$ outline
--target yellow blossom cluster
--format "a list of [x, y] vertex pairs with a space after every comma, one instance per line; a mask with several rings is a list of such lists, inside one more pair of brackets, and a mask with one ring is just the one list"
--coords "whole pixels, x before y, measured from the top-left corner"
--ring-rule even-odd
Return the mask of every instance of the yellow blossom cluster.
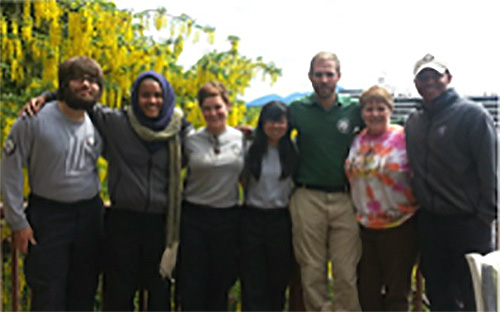
[[[0, 80], [2, 87], [2, 114], [0, 139], [2, 143], [25, 101], [45, 90], [54, 90], [58, 88], [57, 69], [59, 62], [74, 56], [84, 55], [94, 58], [102, 65], [106, 77], [100, 102], [111, 107], [121, 107], [123, 101], [129, 99], [132, 82], [141, 72], [152, 69], [164, 75], [173, 85], [177, 98], [177, 105], [185, 111], [188, 120], [196, 127], [204, 126], [204, 122], [199, 107], [196, 103], [196, 93], [200, 86], [211, 80], [217, 80], [223, 83], [230, 92], [230, 97], [233, 104], [227, 122], [233, 126], [241, 123], [245, 118], [246, 106], [237, 97], [243, 95], [251, 80], [260, 72], [265, 77], [270, 77], [272, 84], [282, 72], [272, 64], [265, 64], [260, 57], [254, 60], [238, 54], [239, 37], [229, 35], [230, 49], [224, 52], [213, 51], [201, 56], [197, 63], [186, 69], [176, 63], [183, 50], [186, 40], [197, 43], [201, 34], [205, 35], [208, 42], [214, 42], [215, 28], [200, 25], [187, 15], [171, 16], [162, 8], [136, 13], [117, 9], [113, 3], [104, 0], [86, 1], [58, 0], [12, 2], [2, 6], [0, 14], [1, 48]], [[170, 34], [170, 38], [161, 41], [144, 34], [150, 31], [151, 23], [161, 34]], [[256, 124], [254, 119], [250, 124]]]
[[[1, 42], [1, 59], [0, 76], [2, 87], [7, 86], [21, 90], [25, 96], [17, 104], [21, 106], [27, 97], [37, 94], [42, 90], [55, 90], [57, 86], [57, 67], [60, 62], [72, 56], [85, 55], [94, 58], [102, 65], [106, 77], [101, 102], [112, 107], [120, 107], [122, 100], [128, 98], [131, 84], [136, 76], [143, 71], [152, 69], [166, 76], [173, 85], [178, 96], [178, 103], [187, 113], [193, 123], [203, 125], [198, 111], [188, 104], [194, 101], [197, 89], [205, 82], [211, 80], [222, 81], [231, 92], [231, 98], [234, 103], [229, 122], [233, 125], [240, 123], [245, 112], [245, 108], [242, 102], [237, 100], [238, 95], [243, 95], [251, 80], [259, 72], [271, 78], [272, 84], [282, 72], [273, 65], [265, 64], [260, 58], [253, 60], [238, 54], [239, 37], [229, 36], [231, 47], [227, 52], [212, 52], [201, 57], [199, 61], [190, 68], [185, 69], [176, 63], [183, 50], [186, 40], [198, 42], [200, 34], [204, 34], [208, 42], [214, 42], [215, 28], [197, 24], [195, 20], [184, 14], [180, 16], [170, 16], [164, 7], [135, 14], [126, 10], [120, 10], [111, 2], [103, 0], [90, 1], [46, 0], [42, 1], [27, 1], [10, 3], [10, 10], [3, 5], [0, 20]], [[163, 34], [170, 34], [170, 38], [160, 41], [144, 34], [150, 30], [150, 25]]]
[[[4, 12], [9, 9], [3, 7], [0, 21], [1, 45], [2, 70], [7, 67], [9, 72], [1, 72], [2, 86], [6, 81], [21, 88], [30, 88], [30, 84], [25, 82], [36, 77], [41, 81], [36, 87], [43, 86], [50, 89], [57, 89], [57, 65], [63, 60], [76, 55], [85, 55], [94, 58], [102, 65], [106, 75], [105, 93], [101, 101], [112, 106], [119, 106], [122, 96], [129, 90], [133, 78], [146, 69], [154, 69], [163, 74], [167, 74], [169, 63], [174, 62], [183, 50], [183, 37], [188, 33], [176, 33], [176, 41], [171, 44], [161, 44], [140, 35], [138, 30], [147, 29], [150, 19], [147, 14], [139, 18], [130, 12], [117, 9], [114, 5], [104, 1], [89, 2], [45, 0], [46, 1], [25, 1], [11, 4], [11, 12]], [[165, 14], [157, 14], [155, 26], [160, 30], [169, 27]], [[188, 24], [182, 21], [178, 23]], [[191, 26], [193, 21], [189, 20]]]

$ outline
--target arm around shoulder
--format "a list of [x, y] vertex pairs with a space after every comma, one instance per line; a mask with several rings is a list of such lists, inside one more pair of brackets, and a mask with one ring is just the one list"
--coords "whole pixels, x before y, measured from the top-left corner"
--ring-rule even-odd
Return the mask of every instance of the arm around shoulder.
[[40, 95], [36, 97], [30, 99], [23, 108], [22, 107], [21, 113], [29, 116], [33, 116], [37, 114], [39, 110], [41, 110], [45, 104], [51, 101], [53, 101], [57, 99], [57, 92], [45, 91]]
[[183, 117], [182, 120], [181, 131], [180, 135], [181, 139], [183, 139], [191, 133], [193, 133], [195, 130], [192, 124]]

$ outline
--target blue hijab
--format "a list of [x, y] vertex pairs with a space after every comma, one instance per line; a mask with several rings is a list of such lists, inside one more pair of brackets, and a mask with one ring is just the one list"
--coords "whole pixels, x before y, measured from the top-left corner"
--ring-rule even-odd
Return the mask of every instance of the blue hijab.
[[[175, 96], [173, 88], [164, 76], [154, 71], [147, 71], [140, 74], [134, 82], [132, 86], [131, 101], [132, 99], [132, 107], [134, 114], [140, 123], [154, 131], [161, 131], [170, 123], [175, 106]], [[147, 117], [139, 106], [138, 101], [138, 94], [141, 81], [147, 78], [151, 78], [157, 81], [161, 86], [163, 93], [163, 106], [158, 116], [154, 118]]]

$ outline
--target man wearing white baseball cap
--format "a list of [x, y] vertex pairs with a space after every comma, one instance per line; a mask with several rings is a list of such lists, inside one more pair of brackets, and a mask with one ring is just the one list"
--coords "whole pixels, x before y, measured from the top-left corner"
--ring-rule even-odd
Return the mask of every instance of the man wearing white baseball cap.
[[497, 143], [497, 135], [493, 119], [485, 108], [461, 97], [453, 88], [449, 88], [452, 76], [446, 64], [428, 54], [414, 65], [414, 82], [417, 90], [422, 97], [422, 105], [411, 113], [405, 126], [407, 145], [407, 152], [413, 173], [412, 185], [414, 193], [421, 206], [418, 216], [418, 232], [421, 251], [421, 267], [426, 283], [426, 294], [434, 311], [475, 311], [475, 303], [470, 272], [464, 255], [471, 252], [485, 254], [492, 251], [491, 227], [497, 213], [496, 201]]

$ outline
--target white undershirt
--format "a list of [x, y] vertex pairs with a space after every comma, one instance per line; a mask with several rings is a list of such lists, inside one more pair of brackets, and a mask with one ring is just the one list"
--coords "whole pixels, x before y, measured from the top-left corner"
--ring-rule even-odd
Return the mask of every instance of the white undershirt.
[[269, 145], [267, 151], [262, 160], [261, 173], [260, 177], [258, 181], [251, 175], [247, 186], [246, 195], [246, 204], [250, 206], [266, 209], [287, 207], [292, 189], [292, 180], [290, 176], [284, 179], [280, 180], [281, 172], [282, 171], [279, 159], [279, 152], [277, 147]]

